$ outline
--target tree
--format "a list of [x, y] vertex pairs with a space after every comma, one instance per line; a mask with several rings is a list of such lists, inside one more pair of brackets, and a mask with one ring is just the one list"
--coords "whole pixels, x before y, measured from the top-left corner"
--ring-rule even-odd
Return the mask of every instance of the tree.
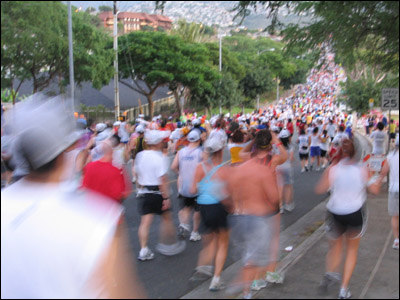
[[245, 96], [246, 104], [247, 105], [251, 104], [257, 96], [262, 94], [272, 89], [273, 85], [272, 80], [272, 76], [268, 69], [263, 67], [259, 63], [251, 67], [247, 68], [246, 76], [240, 81], [240, 87], [243, 91], [243, 95]]
[[186, 20], [182, 19], [181, 18], [178, 22], [177, 26], [173, 31], [172, 33], [177, 35], [181, 37], [184, 41], [194, 43], [202, 43], [206, 41], [205, 31], [206, 29], [202, 24], [190, 23], [186, 22]]
[[85, 12], [90, 13], [94, 12], [97, 10], [93, 7], [88, 7], [85, 11]]
[[103, 5], [99, 6], [99, 11], [102, 12], [106, 12], [113, 11], [113, 8], [109, 6], [108, 6]]
[[[188, 99], [191, 89], [195, 90], [201, 87], [205, 77], [209, 76], [209, 69], [212, 67], [208, 60], [208, 49], [201, 45], [184, 42], [180, 37], [158, 32], [134, 32], [119, 39], [120, 45], [119, 59], [120, 65], [120, 72], [121, 83], [144, 95], [148, 99], [151, 117], [153, 113], [153, 102], [152, 97], [159, 86], [168, 86], [173, 93], [176, 103], [177, 111], [181, 113], [182, 109], [180, 103], [180, 99], [186, 94]], [[132, 83], [127, 81], [128, 77], [132, 79]]]
[[[67, 9], [65, 5], [57, 1], [43, 2], [3, 1], [1, 5], [1, 41], [2, 45], [1, 64], [2, 87], [6, 86], [18, 92], [19, 88], [25, 80], [33, 79], [33, 94], [48, 87], [54, 78], [59, 77], [64, 79], [59, 83], [64, 86], [69, 82]], [[92, 81], [94, 88], [99, 88], [108, 83], [112, 75], [112, 50], [104, 50], [108, 37], [96, 29], [84, 18], [87, 13], [73, 13], [74, 51], [74, 71], [76, 83], [79, 84], [84, 81]], [[19, 85], [15, 89], [13, 84], [16, 78], [20, 81]]]
[[374, 106], [380, 106], [381, 92], [382, 88], [394, 87], [398, 87], [399, 85], [398, 77], [391, 75], [380, 82], [377, 83], [374, 78], [368, 77], [362, 77], [357, 80], [353, 80], [349, 77], [346, 82], [342, 83], [341, 82], [342, 92], [338, 100], [343, 103], [347, 105], [351, 110], [361, 113], [367, 112], [369, 109], [369, 99], [374, 99], [375, 101]]
[[[356, 53], [361, 49], [365, 52], [363, 57], [368, 63], [379, 66], [383, 71], [397, 74], [399, 70], [399, 2], [392, 1], [272, 1], [240, 1], [233, 10], [237, 12], [237, 17], [246, 18], [250, 13], [249, 7], [256, 7], [259, 3], [263, 6], [272, 22], [268, 29], [271, 33], [279, 29], [287, 42], [287, 48], [298, 47], [305, 52], [312, 50], [317, 54], [321, 52], [321, 45], [329, 45], [334, 53], [342, 57], [346, 57], [347, 67], [351, 69], [360, 57]], [[298, 15], [310, 17], [312, 21], [303, 28], [298, 24], [290, 24], [286, 26], [279, 22], [279, 13], [282, 8]], [[315, 55], [316, 59], [321, 55]]]

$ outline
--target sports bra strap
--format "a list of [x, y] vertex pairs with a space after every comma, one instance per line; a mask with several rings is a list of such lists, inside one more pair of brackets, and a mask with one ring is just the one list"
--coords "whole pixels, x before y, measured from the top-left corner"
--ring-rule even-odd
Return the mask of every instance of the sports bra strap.
[[210, 181], [211, 178], [218, 170], [220, 168], [224, 165], [222, 164], [221, 164], [212, 168], [208, 173], [207, 171], [204, 163], [202, 163], [203, 169], [205, 173], [205, 176], [203, 180]]

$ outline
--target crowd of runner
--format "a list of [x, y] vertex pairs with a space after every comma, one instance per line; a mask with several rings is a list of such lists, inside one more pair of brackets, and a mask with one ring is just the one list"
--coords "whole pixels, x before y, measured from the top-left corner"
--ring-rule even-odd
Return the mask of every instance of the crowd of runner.
[[[138, 235], [141, 249], [137, 256], [140, 261], [152, 260], [155, 256], [148, 244], [150, 228], [156, 214], [161, 217], [160, 236], [156, 251], [164, 255], [177, 255], [185, 250], [186, 240], [203, 242], [203, 248], [199, 255], [197, 266], [190, 280], [197, 281], [212, 277], [209, 290], [220, 291], [224, 286], [221, 275], [227, 256], [230, 240], [243, 264], [242, 271], [228, 289], [232, 293], [241, 289], [244, 298], [251, 298], [252, 292], [259, 290], [269, 283], [283, 283], [284, 276], [275, 271], [278, 260], [280, 221], [281, 215], [296, 209], [293, 199], [294, 161], [297, 155], [301, 163], [301, 173], [325, 171], [316, 189], [318, 193], [332, 192], [327, 208], [330, 214], [328, 236], [332, 242], [326, 273], [321, 283], [322, 290], [333, 280], [342, 280], [339, 298], [350, 298], [348, 285], [356, 262], [358, 245], [366, 227], [365, 204], [367, 190], [378, 193], [382, 178], [375, 184], [370, 184], [370, 175], [365, 165], [360, 165], [354, 160], [355, 150], [353, 139], [353, 116], [340, 111], [335, 101], [339, 91], [339, 83], [346, 78], [342, 68], [334, 64], [332, 55], [321, 69], [312, 69], [305, 85], [298, 85], [291, 96], [265, 108], [246, 114], [207, 116], [188, 114], [174, 120], [168, 116], [159, 116], [147, 121], [142, 114], [131, 124], [124, 118], [114, 123], [109, 122], [96, 124], [81, 118], [77, 122], [80, 129], [73, 140], [63, 144], [63, 166], [57, 177], [66, 191], [72, 192], [83, 188], [96, 192], [120, 204], [133, 193], [137, 194], [138, 209], [141, 217]], [[47, 150], [42, 145], [33, 150], [27, 145], [41, 139], [45, 133], [23, 134], [17, 139], [14, 134], [22, 132], [21, 126], [2, 126], [2, 158], [6, 164], [8, 188], [1, 194], [8, 200], [18, 194], [17, 188], [23, 188], [31, 177], [38, 181], [49, 179], [41, 176], [51, 167], [43, 168], [49, 162], [44, 156]], [[343, 277], [338, 272], [342, 239], [346, 239], [348, 247]], [[173, 196], [178, 196], [180, 202], [179, 225], [175, 227], [171, 209]], [[169, 169], [177, 174], [178, 195], [171, 195]], [[398, 178], [397, 187], [393, 185], [392, 202], [397, 194], [397, 235], [393, 247], [398, 249]], [[377, 131], [370, 135], [373, 140], [383, 129], [381, 123], [376, 123]], [[374, 147], [374, 154], [384, 154], [380, 144]], [[59, 146], [62, 135], [70, 134], [64, 130], [55, 137]], [[223, 162], [223, 153], [228, 149], [231, 159]], [[391, 170], [395, 170], [396, 153], [391, 158]], [[396, 217], [396, 207], [393, 203], [392, 214]], [[23, 155], [28, 151], [36, 151], [34, 155]], [[55, 119], [53, 125], [65, 126]], [[122, 212], [117, 212], [113, 216], [116, 220]], [[8, 296], [17, 294], [10, 288]], [[2, 201], [2, 229], [3, 225], [3, 205]], [[99, 219], [103, 212], [97, 211]]]

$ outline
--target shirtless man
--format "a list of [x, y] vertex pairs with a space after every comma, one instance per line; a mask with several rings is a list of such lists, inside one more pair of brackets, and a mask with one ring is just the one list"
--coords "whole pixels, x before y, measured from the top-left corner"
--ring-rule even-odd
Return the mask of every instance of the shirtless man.
[[[244, 298], [251, 298], [251, 292], [250, 290], [252, 282], [262, 277], [271, 261], [271, 251], [273, 251], [271, 244], [275, 246], [275, 243], [271, 243], [276, 232], [276, 225], [279, 229], [279, 193], [274, 170], [276, 166], [283, 163], [287, 158], [287, 152], [276, 136], [271, 134], [268, 130], [261, 130], [257, 135], [253, 143], [256, 148], [252, 158], [238, 167], [232, 169], [228, 181], [228, 187], [231, 199], [228, 204], [233, 215], [231, 217], [232, 235], [236, 245], [240, 248], [243, 260], [242, 277], [239, 281], [243, 288]], [[276, 144], [280, 151], [279, 155], [271, 156], [272, 143]], [[255, 285], [261, 285], [266, 286], [264, 280], [257, 280]]]

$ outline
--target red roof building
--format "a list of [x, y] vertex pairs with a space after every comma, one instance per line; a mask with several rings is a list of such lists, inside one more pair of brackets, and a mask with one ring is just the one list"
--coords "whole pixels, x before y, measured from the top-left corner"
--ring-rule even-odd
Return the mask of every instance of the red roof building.
[[[167, 31], [172, 28], [172, 20], [166, 16], [143, 13], [121, 12], [117, 14], [118, 23], [123, 24], [123, 32], [128, 33], [133, 31], [137, 31], [141, 30], [143, 26], [148, 26], [153, 27], [156, 31], [160, 27]], [[101, 12], [98, 17], [103, 21], [103, 26], [112, 30], [114, 22], [112, 12]]]

